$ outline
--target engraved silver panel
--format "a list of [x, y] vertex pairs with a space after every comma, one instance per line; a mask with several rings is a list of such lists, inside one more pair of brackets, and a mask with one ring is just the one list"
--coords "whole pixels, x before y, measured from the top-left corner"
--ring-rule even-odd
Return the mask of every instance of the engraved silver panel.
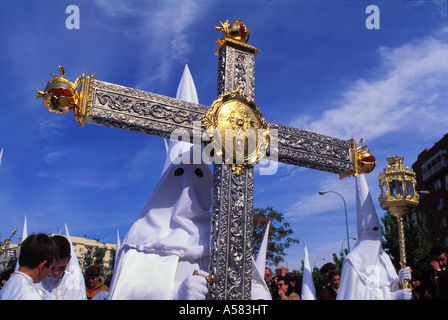
[[219, 54], [218, 63], [218, 79], [217, 94], [220, 95], [230, 92], [240, 87], [243, 89], [245, 94], [249, 99], [254, 100], [254, 83], [255, 79], [254, 75], [255, 65], [255, 55], [252, 53], [246, 52], [236, 48], [234, 44], [230, 44], [223, 47]]
[[181, 130], [188, 133], [191, 138], [193, 137], [193, 121], [200, 121], [209, 108], [209, 107], [179, 100], [169, 97], [126, 87], [101, 81], [95, 80], [93, 86], [92, 104], [88, 123], [132, 131], [169, 138], [171, 134], [174, 130]]
[[[278, 161], [284, 163], [305, 167], [317, 170], [339, 174], [353, 169], [351, 144], [351, 140], [344, 140], [323, 135], [267, 121], [268, 125], [271, 130], [278, 130], [278, 151]], [[272, 151], [268, 148], [268, 154]]]
[[229, 165], [214, 165], [214, 176], [215, 182], [213, 192], [214, 205], [212, 214], [210, 267], [215, 277], [215, 281], [209, 290], [209, 299], [220, 300], [247, 300], [251, 298], [252, 244], [253, 218], [253, 202], [254, 168], [247, 168], [243, 174], [235, 175]]

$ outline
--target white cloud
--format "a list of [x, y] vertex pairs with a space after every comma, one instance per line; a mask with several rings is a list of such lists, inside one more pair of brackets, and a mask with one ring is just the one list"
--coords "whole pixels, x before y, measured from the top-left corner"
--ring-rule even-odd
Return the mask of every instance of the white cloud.
[[60, 151], [51, 151], [46, 153], [45, 153], [43, 157], [45, 161], [49, 164], [53, 164], [62, 159], [65, 155], [66, 154]]
[[138, 82], [135, 86], [138, 89], [146, 89], [159, 81], [164, 82], [168, 80], [174, 63], [179, 62], [186, 63], [187, 55], [191, 52], [192, 48], [188, 39], [189, 35], [188, 30], [194, 23], [199, 16], [208, 6], [195, 0], [163, 2], [139, 2], [137, 6], [134, 1], [122, 2], [97, 0], [96, 3], [101, 10], [107, 15], [114, 17], [125, 17], [134, 22], [128, 31], [125, 26], [120, 25], [121, 29], [116, 31], [125, 33], [127, 37], [132, 37], [144, 43], [142, 50], [135, 53], [134, 59], [138, 60], [140, 65], [136, 75]]
[[373, 79], [360, 79], [354, 82], [345, 92], [341, 93], [341, 97], [336, 106], [326, 111], [318, 118], [305, 115], [294, 121], [291, 125], [316, 132], [348, 139], [354, 137], [358, 139], [362, 137], [370, 141], [376, 138], [405, 129], [417, 129], [421, 133], [429, 133], [438, 129], [436, 135], [440, 135], [441, 131], [446, 130], [448, 119], [446, 109], [448, 98], [448, 46], [446, 41], [433, 37], [411, 41], [397, 48], [385, 47], [379, 48], [378, 53], [381, 59], [381, 65], [375, 66], [375, 74], [384, 76]]

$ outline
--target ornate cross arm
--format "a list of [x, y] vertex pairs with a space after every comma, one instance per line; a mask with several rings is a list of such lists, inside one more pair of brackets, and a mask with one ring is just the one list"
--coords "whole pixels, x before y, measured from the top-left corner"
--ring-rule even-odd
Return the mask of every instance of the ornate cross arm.
[[[194, 124], [202, 120], [210, 108], [204, 105], [196, 104], [157, 94], [97, 80], [92, 75], [81, 80], [76, 80], [82, 84], [82, 88], [79, 94], [72, 89], [73, 97], [79, 95], [74, 104], [74, 111], [76, 119], [81, 126], [87, 123], [122, 129], [152, 135], [169, 138], [174, 131], [187, 133], [192, 143]], [[347, 176], [356, 173], [358, 155], [354, 139], [344, 140], [323, 135], [267, 121], [271, 134], [271, 142], [266, 154], [273, 160], [280, 162]], [[59, 106], [68, 99], [63, 96], [54, 96], [58, 93], [63, 94], [61, 90], [54, 92], [58, 82], [53, 80], [47, 87], [45, 92], [39, 91], [39, 96], [44, 98], [44, 103], [48, 109], [52, 111], [52, 104]], [[64, 79], [64, 83], [71, 83]]]
[[208, 110], [207, 106], [191, 103], [173, 98], [126, 87], [101, 81], [95, 80], [93, 84], [92, 97], [92, 103], [87, 123], [100, 125], [169, 138], [171, 134], [174, 130], [181, 130], [187, 132], [192, 138], [193, 128], [193, 122], [200, 121]]
[[273, 133], [276, 128], [278, 135], [277, 139], [278, 143], [278, 147], [275, 151], [275, 143], [271, 145], [268, 151], [272, 159], [272, 153], [278, 152], [278, 161], [280, 162], [299, 166], [333, 173], [341, 174], [350, 172], [355, 169], [356, 161], [356, 147], [354, 143], [354, 139], [344, 140], [323, 135], [271, 122], [267, 124]]
[[[191, 103], [169, 97], [96, 80], [93, 82], [92, 103], [87, 123], [95, 124], [169, 138], [173, 130], [183, 130], [188, 133], [192, 142], [193, 130], [193, 122], [202, 120], [210, 107]], [[268, 122], [271, 133], [277, 130], [278, 136], [278, 161], [281, 162], [319, 170], [334, 173], [341, 174], [354, 169], [354, 145], [353, 140], [343, 140], [270, 122]], [[274, 133], [271, 138], [276, 138]]]

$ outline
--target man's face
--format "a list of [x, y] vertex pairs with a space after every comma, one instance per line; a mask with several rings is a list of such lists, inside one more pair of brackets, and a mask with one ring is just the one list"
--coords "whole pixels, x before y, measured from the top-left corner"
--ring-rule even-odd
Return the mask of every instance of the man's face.
[[334, 275], [331, 280], [331, 286], [336, 289], [339, 289], [341, 279], [340, 275]]
[[447, 263], [447, 257], [446, 253], [443, 253], [439, 255], [433, 255], [433, 261], [431, 261], [431, 264], [436, 270], [445, 268]]
[[52, 267], [55, 264], [53, 263], [49, 265], [48, 267], [47, 262], [45, 259], [45, 261], [40, 264], [39, 263], [38, 269], [39, 273], [38, 271], [37, 279], [33, 279], [35, 283], [39, 283], [40, 282], [48, 276]]
[[437, 261], [438, 260], [440, 265], [446, 265], [447, 263], [447, 257], [446, 253], [442, 253], [441, 255], [437, 257]]
[[266, 269], [265, 268], [265, 272], [264, 279], [266, 283], [268, 283], [272, 280], [272, 276], [270, 270]]
[[87, 279], [87, 287], [90, 288], [94, 287], [94, 286], [98, 280], [100, 278], [97, 276], [89, 276]]
[[61, 259], [59, 259], [55, 262], [50, 271], [50, 277], [55, 279], [61, 276], [65, 271], [70, 260], [70, 256], [69, 258]]
[[279, 289], [280, 290], [284, 292], [282, 293], [287, 293], [288, 289], [288, 285], [286, 284], [285, 284], [284, 280], [280, 280], [277, 285]]

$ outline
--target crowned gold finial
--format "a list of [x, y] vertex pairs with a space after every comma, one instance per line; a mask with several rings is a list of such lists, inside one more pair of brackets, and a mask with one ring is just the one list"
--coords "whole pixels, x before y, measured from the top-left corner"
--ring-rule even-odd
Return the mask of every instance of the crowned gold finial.
[[386, 159], [390, 167], [392, 167], [397, 168], [402, 167], [402, 163], [404, 158], [403, 156], [390, 156]]
[[235, 19], [230, 24], [227, 19], [224, 23], [220, 21], [220, 27], [215, 26], [215, 30], [223, 33], [224, 37], [217, 40], [215, 44], [221, 45], [227, 40], [229, 39], [240, 42], [245, 43], [249, 40], [250, 33], [247, 27], [239, 19]]

